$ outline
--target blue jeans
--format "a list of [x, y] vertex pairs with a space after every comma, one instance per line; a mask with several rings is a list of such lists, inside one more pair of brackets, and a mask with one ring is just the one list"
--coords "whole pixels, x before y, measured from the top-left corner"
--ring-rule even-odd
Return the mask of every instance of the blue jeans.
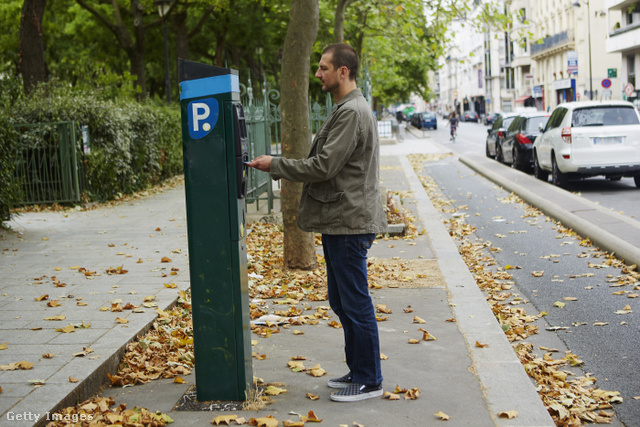
[[322, 241], [327, 270], [328, 295], [330, 306], [341, 322], [344, 332], [346, 361], [352, 377], [352, 382], [369, 386], [379, 386], [382, 382], [378, 328], [374, 309], [368, 289], [367, 270], [367, 252], [375, 238], [375, 234], [345, 235], [334, 235], [322, 234]]

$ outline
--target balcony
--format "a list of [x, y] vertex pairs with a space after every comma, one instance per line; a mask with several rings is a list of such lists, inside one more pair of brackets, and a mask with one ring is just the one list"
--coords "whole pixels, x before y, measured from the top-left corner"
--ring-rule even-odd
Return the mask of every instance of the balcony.
[[568, 30], [553, 35], [545, 37], [541, 43], [531, 42], [531, 57], [538, 57], [564, 50], [570, 44], [575, 42], [573, 30]]
[[634, 23], [612, 31], [606, 41], [606, 46], [605, 48], [607, 53], [622, 52], [634, 49], [640, 49], [640, 23]]

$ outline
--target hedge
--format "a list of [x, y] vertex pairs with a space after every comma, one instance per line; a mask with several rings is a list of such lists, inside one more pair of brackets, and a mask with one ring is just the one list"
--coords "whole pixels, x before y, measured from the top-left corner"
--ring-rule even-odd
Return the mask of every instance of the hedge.
[[[51, 84], [41, 86], [30, 97], [19, 99], [11, 106], [9, 122], [13, 124], [28, 123], [46, 123], [72, 120], [78, 124], [77, 142], [82, 140], [80, 126], [89, 126], [91, 154], [83, 155], [79, 146], [84, 174], [84, 200], [89, 201], [109, 201], [122, 194], [128, 194], [142, 190], [183, 171], [180, 111], [177, 106], [168, 106], [151, 101], [143, 103], [128, 99], [106, 99], [96, 90], [74, 89], [60, 85]], [[11, 141], [16, 139], [10, 134], [0, 129], [0, 146], [11, 147]], [[11, 182], [13, 171], [6, 173], [0, 174], [0, 188], [10, 183], [14, 187], [16, 182]], [[0, 207], [5, 206], [5, 197], [0, 189]], [[9, 207], [15, 204], [16, 199], [7, 199]], [[3, 166], [6, 160], [2, 157]]]

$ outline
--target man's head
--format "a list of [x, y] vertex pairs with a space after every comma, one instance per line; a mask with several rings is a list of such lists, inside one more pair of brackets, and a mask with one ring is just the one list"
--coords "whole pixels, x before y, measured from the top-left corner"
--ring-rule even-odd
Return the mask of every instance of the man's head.
[[322, 90], [331, 93], [337, 99], [341, 99], [345, 94], [354, 89], [359, 66], [359, 62], [358, 57], [355, 51], [351, 46], [344, 44], [333, 44], [324, 49], [319, 65], [318, 70], [315, 75], [323, 83]]

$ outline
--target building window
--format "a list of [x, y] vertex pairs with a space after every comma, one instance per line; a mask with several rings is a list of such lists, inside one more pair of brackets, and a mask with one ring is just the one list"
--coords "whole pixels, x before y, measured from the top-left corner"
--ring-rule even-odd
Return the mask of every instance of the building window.
[[632, 84], [635, 88], [635, 55], [632, 54], [627, 56], [627, 66], [628, 82]]

